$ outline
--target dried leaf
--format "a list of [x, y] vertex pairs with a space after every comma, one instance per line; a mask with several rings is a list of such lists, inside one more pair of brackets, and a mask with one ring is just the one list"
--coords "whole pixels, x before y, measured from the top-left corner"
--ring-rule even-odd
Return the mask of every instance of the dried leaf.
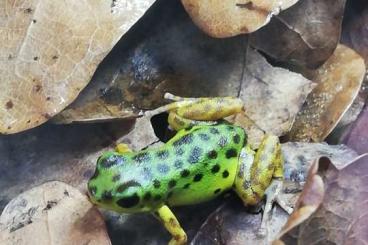
[[254, 214], [248, 213], [242, 203], [237, 199], [231, 198], [208, 217], [190, 244], [196, 245], [197, 244], [255, 244], [268, 244], [277, 235], [280, 228], [287, 220], [288, 216], [284, 211], [277, 207], [274, 211], [271, 219], [269, 232], [265, 238], [257, 235], [261, 223], [262, 213]]
[[313, 214], [321, 204], [323, 200], [325, 193], [323, 181], [321, 177], [317, 173], [319, 166], [320, 159], [315, 161], [309, 170], [307, 182], [299, 198], [295, 208], [293, 212], [286, 223], [283, 227], [279, 234], [277, 239], [278, 239], [291, 230], [303, 222]]
[[312, 82], [305, 78], [301, 75], [282, 68], [272, 67], [259, 53], [249, 49], [247, 57], [246, 71], [244, 75], [242, 86], [240, 94], [240, 98], [244, 101], [246, 114], [259, 128], [266, 132], [279, 136], [288, 132], [291, 127], [297, 112], [299, 111], [307, 96], [314, 86]]
[[37, 126], [48, 120], [63, 109], [73, 101], [90, 80], [97, 66], [124, 33], [140, 18], [153, 2], [153, 0], [142, 1], [138, 0], [123, 1], [113, 1], [113, 5], [108, 1], [95, 2], [90, 0], [86, 1], [20, 1], [6, 0], [0, 2], [0, 53], [2, 57], [0, 64], [0, 88], [2, 92], [0, 96], [0, 133], [6, 134], [17, 132]]
[[0, 217], [0, 244], [41, 244], [48, 244], [111, 244], [110, 240], [107, 233], [105, 224], [103, 219], [97, 208], [92, 206], [87, 197], [74, 188], [64, 183], [55, 181], [43, 184], [27, 191], [19, 195], [8, 204], [3, 211]]
[[261, 50], [270, 56], [279, 61], [289, 62], [304, 67], [315, 68], [322, 64], [333, 52], [340, 38], [341, 26], [344, 10], [345, 0], [327, 0], [323, 1], [307, 0], [299, 1], [299, 2], [273, 19], [268, 25], [253, 34], [251, 38], [251, 44], [256, 48]]
[[[320, 176], [323, 178], [325, 194], [321, 203], [317, 210], [302, 222], [295, 223], [293, 226], [286, 227], [280, 235], [282, 241], [286, 244], [311, 244], [315, 243], [324, 244], [359, 244], [363, 244], [368, 242], [366, 231], [368, 227], [365, 208], [368, 198], [366, 187], [368, 183], [368, 178], [365, 176], [368, 171], [368, 153], [357, 158], [343, 169], [339, 171], [326, 159], [319, 162], [319, 174], [312, 177]], [[299, 203], [312, 202], [311, 196], [301, 196]], [[317, 194], [318, 192], [311, 190], [311, 193]], [[297, 208], [295, 212], [299, 212]]]
[[[197, 97], [220, 96], [238, 96], [242, 75], [244, 69], [245, 49], [247, 41], [247, 37], [240, 37], [220, 40], [211, 38], [201, 32], [193, 23], [185, 11], [180, 1], [158, 1], [121, 40], [101, 64], [95, 74], [92, 80], [74, 103], [57, 116], [56, 120], [60, 123], [75, 121], [88, 121], [129, 117], [143, 109], [152, 109], [168, 102], [163, 100], [163, 93], [168, 92], [183, 96]], [[120, 111], [108, 109], [111, 107], [120, 108]], [[92, 105], [95, 110], [91, 109]]]
[[363, 59], [354, 51], [343, 45], [338, 45], [333, 55], [328, 59], [324, 65], [314, 72], [313, 76], [313, 80], [319, 83], [308, 97], [302, 109], [299, 113], [289, 134], [289, 139], [293, 141], [311, 141], [318, 142], [323, 141], [336, 125], [357, 96], [360, 89], [365, 71], [365, 67]]
[[340, 139], [340, 142], [345, 144], [355, 150], [359, 153], [362, 154], [368, 152], [368, 126], [367, 128], [368, 122], [368, 107], [366, 106], [362, 113], [360, 115], [357, 121], [351, 125], [351, 126]]
[[295, 4], [299, 0], [286, 0], [282, 1], [270, 0], [266, 1], [262, 0], [247, 1], [241, 0], [236, 1], [208, 0], [182, 0], [183, 5], [195, 23], [205, 32], [210, 36], [219, 38], [235, 36], [244, 33], [252, 33], [268, 23], [273, 15], [277, 15], [281, 11]]

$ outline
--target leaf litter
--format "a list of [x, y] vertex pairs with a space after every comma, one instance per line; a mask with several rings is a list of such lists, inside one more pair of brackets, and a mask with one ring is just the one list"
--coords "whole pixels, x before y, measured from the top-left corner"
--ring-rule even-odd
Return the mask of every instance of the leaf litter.
[[[314, 91], [322, 84], [314, 77], [328, 62], [316, 71], [312, 70], [328, 59], [338, 42], [345, 1], [340, 1], [331, 7], [330, 2], [318, 3], [311, 1], [301, 1], [271, 19], [270, 23], [258, 31], [248, 36], [239, 36], [227, 39], [213, 39], [202, 33], [191, 21], [178, 1], [164, 2], [159, 0], [147, 13], [119, 42], [98, 68], [92, 80], [74, 103], [53, 120], [59, 123], [84, 122], [105, 122], [100, 124], [60, 125], [46, 125], [15, 136], [0, 136], [0, 151], [6, 153], [0, 155], [5, 178], [0, 179], [1, 193], [0, 203], [2, 207], [22, 191], [53, 179], [57, 179], [73, 185], [85, 193], [85, 183], [92, 174], [97, 157], [104, 151], [113, 149], [117, 142], [128, 143], [135, 151], [159, 143], [147, 118], [120, 120], [139, 116], [139, 111], [153, 108], [166, 103], [161, 96], [166, 92], [189, 97], [230, 95], [239, 96], [246, 102], [245, 113], [229, 119], [251, 130], [249, 141], [255, 150], [263, 134], [272, 132], [280, 136], [287, 134], [293, 124], [296, 115], [315, 84], [310, 81], [318, 83]], [[178, 208], [174, 210], [194, 245], [209, 242], [216, 244], [237, 244], [251, 241], [267, 243], [275, 238], [289, 216], [276, 205], [270, 224], [268, 236], [262, 240], [255, 236], [261, 218], [260, 214], [250, 215], [232, 194], [199, 206]], [[329, 157], [336, 166], [334, 171], [341, 172], [348, 168], [351, 161], [357, 157], [357, 153], [343, 145], [334, 146], [317, 143], [288, 142], [282, 145], [285, 161], [285, 182], [281, 197], [288, 206], [296, 206], [296, 219], [303, 219], [317, 210], [322, 196], [320, 179], [310, 183], [306, 176], [309, 168], [311, 179], [318, 179], [315, 166], [310, 169], [313, 160], [322, 156]], [[102, 211], [112, 243], [119, 244], [123, 240], [131, 244], [164, 243], [170, 238], [167, 233], [149, 214], [129, 215]], [[355, 84], [353, 91], [348, 93], [349, 100], [340, 101], [337, 95], [331, 96], [344, 107], [336, 109], [336, 114], [329, 115], [336, 125], [352, 102], [354, 93], [361, 88], [353, 78]], [[352, 143], [355, 137], [352, 133], [346, 142], [361, 153], [365, 148], [357, 148], [359, 141]], [[364, 123], [363, 113], [353, 127], [356, 136]], [[354, 54], [352, 60], [358, 61], [356, 76], [362, 69], [360, 55]], [[111, 6], [113, 12], [127, 5], [115, 0]], [[316, 132], [322, 139], [331, 128], [321, 127]], [[340, 59], [342, 68], [348, 69], [351, 60]], [[57, 206], [52, 199], [46, 206], [47, 210]], [[320, 25], [311, 26], [309, 20], [319, 20]], [[302, 194], [297, 204], [297, 200], [303, 187], [309, 194]], [[305, 239], [304, 233], [298, 233], [295, 239]], [[331, 106], [330, 101], [323, 101], [324, 108]], [[249, 48], [249, 41], [251, 46], [260, 49], [261, 53]], [[332, 217], [324, 213], [321, 219], [328, 219]], [[348, 54], [355, 53], [344, 46]], [[281, 27], [274, 28], [275, 23], [281, 23]], [[341, 198], [342, 192], [337, 192], [336, 197]], [[105, 232], [105, 228], [100, 227], [98, 231]], [[308, 78], [299, 75], [300, 71]], [[311, 11], [314, 7], [319, 11]]]

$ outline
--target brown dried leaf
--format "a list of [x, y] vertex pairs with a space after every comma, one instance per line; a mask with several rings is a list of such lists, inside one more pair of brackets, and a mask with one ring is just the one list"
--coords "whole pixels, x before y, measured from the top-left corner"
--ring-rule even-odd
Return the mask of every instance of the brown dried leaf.
[[[317, 210], [300, 222], [289, 221], [289, 226], [285, 226], [282, 233], [280, 235], [280, 239], [286, 244], [312, 244], [317, 242], [320, 244], [350, 244], [363, 244], [368, 242], [368, 238], [366, 232], [368, 228], [366, 206], [368, 199], [366, 188], [368, 181], [367, 175], [368, 169], [368, 153], [357, 158], [340, 171], [335, 168], [328, 159], [323, 159], [319, 163], [319, 173], [316, 175], [312, 175], [315, 179], [319, 174], [323, 178], [325, 194], [321, 203]], [[313, 196], [309, 196], [303, 195], [299, 201], [299, 206], [306, 202], [319, 203], [312, 201], [317, 199], [312, 199]], [[319, 190], [316, 192], [311, 189], [311, 193], [318, 197]], [[298, 212], [299, 208], [294, 211]]]
[[37, 126], [46, 121], [63, 109], [73, 101], [90, 80], [97, 66], [124, 33], [140, 18], [153, 2], [153, 0], [142, 1], [138, 0], [131, 0], [127, 2], [113, 1], [113, 7], [109, 1], [47, 1], [34, 0], [30, 1], [20, 1], [6, 0], [0, 2], [0, 52], [1, 56], [0, 69], [0, 88], [2, 92], [0, 96], [0, 133], [8, 134], [17, 132]]
[[246, 114], [259, 128], [268, 133], [280, 136], [289, 131], [295, 118], [296, 113], [299, 111], [307, 96], [314, 86], [312, 82], [301, 75], [282, 68], [274, 67], [267, 63], [266, 59], [257, 52], [249, 48], [247, 56], [246, 71], [244, 75], [242, 86], [239, 97], [244, 101]]
[[58, 244], [62, 245], [77, 244], [111, 244], [103, 218], [96, 208], [89, 202], [88, 197], [82, 194], [76, 189], [64, 183], [55, 181], [43, 184], [27, 191], [19, 195], [8, 204], [3, 211], [0, 217], [0, 244], [18, 245], [25, 244]]
[[288, 136], [293, 141], [311, 141], [318, 142], [323, 141], [336, 125], [355, 99], [360, 89], [365, 72], [365, 67], [364, 60], [353, 50], [345, 46], [340, 44], [336, 49], [333, 55], [327, 60], [325, 64], [318, 69], [313, 74], [313, 80], [319, 83], [317, 86], [309, 95], [302, 109], [297, 116], [294, 124]]
[[[158, 1], [121, 40], [100, 65], [91, 81], [75, 102], [55, 118], [60, 123], [75, 121], [87, 121], [116, 118], [131, 117], [132, 112], [136, 113], [140, 110], [155, 108], [168, 102], [163, 100], [163, 93], [168, 92], [183, 96], [197, 97], [220, 96], [238, 96], [244, 66], [246, 37], [240, 37], [228, 39], [213, 39], [204, 34], [195, 26], [179, 1]], [[106, 110], [112, 106], [121, 109], [121, 111]], [[96, 110], [91, 110], [91, 104]]]
[[307, 0], [300, 1], [290, 8], [271, 20], [269, 24], [260, 30], [251, 35], [251, 45], [257, 48], [279, 61], [289, 62], [304, 67], [315, 68], [322, 64], [333, 52], [340, 38], [342, 20], [344, 12], [345, 0], [327, 0], [323, 1]]
[[281, 11], [295, 4], [299, 0], [286, 0], [282, 1], [272, 0], [256, 0], [252, 1], [244, 0], [231, 1], [215, 0], [182, 0], [183, 5], [195, 23], [205, 32], [210, 36], [219, 38], [235, 36], [244, 33], [252, 33], [268, 23], [273, 15], [277, 15]]
[[248, 213], [245, 208], [239, 200], [234, 198], [232, 198], [222, 205], [210, 215], [195, 236], [191, 243], [192, 245], [201, 244], [214, 244], [218, 245], [227, 244], [267, 244], [274, 239], [282, 225], [287, 221], [288, 215], [281, 209], [277, 207], [273, 212], [272, 218], [269, 223], [270, 227], [269, 232], [265, 237], [258, 236], [257, 234], [260, 227], [262, 215], [261, 213], [255, 214]]

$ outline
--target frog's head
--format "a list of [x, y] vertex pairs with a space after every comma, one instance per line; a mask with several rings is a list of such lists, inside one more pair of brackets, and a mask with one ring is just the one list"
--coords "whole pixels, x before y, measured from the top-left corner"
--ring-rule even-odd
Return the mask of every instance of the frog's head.
[[122, 154], [114, 152], [107, 152], [98, 158], [96, 169], [94, 174], [88, 182], [88, 190], [90, 199], [93, 203], [106, 209], [113, 210], [118, 212], [131, 213], [145, 211], [146, 207], [142, 206], [141, 203], [140, 193], [142, 193], [142, 186], [138, 181], [134, 180], [134, 175], [132, 172], [132, 166], [134, 167], [134, 162], [132, 165], [131, 161], [130, 153]]

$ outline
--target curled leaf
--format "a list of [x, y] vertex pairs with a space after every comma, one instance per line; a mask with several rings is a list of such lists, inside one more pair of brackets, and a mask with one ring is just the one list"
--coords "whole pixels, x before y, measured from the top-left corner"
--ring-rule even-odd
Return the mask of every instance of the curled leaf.
[[[366, 175], [368, 171], [368, 154], [360, 156], [348, 164], [342, 170], [337, 170], [329, 160], [325, 158], [321, 159], [318, 163], [318, 173], [311, 169], [311, 174], [307, 179], [322, 178], [323, 182], [324, 196], [319, 195], [320, 191], [320, 183], [318, 188], [306, 188], [303, 192], [308, 191], [314, 195], [302, 195], [298, 204], [300, 208], [295, 209], [295, 215], [302, 210], [306, 203], [316, 204], [320, 203], [316, 210], [309, 210], [308, 215], [300, 216], [296, 218], [292, 215], [288, 223], [283, 229], [280, 235], [280, 240], [287, 244], [312, 244], [317, 242], [321, 244], [337, 244], [343, 242], [346, 244], [363, 244], [368, 242], [368, 239], [365, 232], [368, 228], [367, 215], [365, 207], [368, 200], [368, 196], [365, 188], [368, 183], [368, 179]], [[308, 181], [307, 186], [321, 181]], [[319, 201], [322, 196], [323, 200]]]
[[48, 120], [63, 109], [73, 101], [90, 80], [98, 64], [112, 48], [123, 34], [140, 18], [153, 2], [153, 0], [144, 1], [136, 0], [131, 0], [124, 4], [119, 1], [113, 1], [113, 5], [107, 1], [41, 1], [37, 0], [25, 1], [17, 1], [5, 0], [0, 2], [0, 77], [1, 81], [0, 86], [0, 133], [5, 134], [14, 133], [37, 126]]
[[319, 142], [324, 140], [336, 125], [353, 102], [359, 92], [365, 72], [365, 67], [364, 60], [353, 50], [343, 45], [338, 45], [333, 55], [318, 69], [313, 74], [313, 80], [318, 83], [317, 87], [309, 94], [305, 103], [296, 118], [292, 128], [288, 136], [291, 141], [310, 141]]
[[205, 32], [209, 35], [215, 37], [229, 37], [245, 33], [250, 33], [255, 31], [268, 23], [273, 15], [277, 14], [282, 10], [288, 8], [297, 2], [299, 0], [286, 0], [282, 1], [270, 0], [267, 1], [261, 0], [246, 1], [242, 0], [238, 1], [206, 0], [182, 0], [183, 5], [195, 23]]

